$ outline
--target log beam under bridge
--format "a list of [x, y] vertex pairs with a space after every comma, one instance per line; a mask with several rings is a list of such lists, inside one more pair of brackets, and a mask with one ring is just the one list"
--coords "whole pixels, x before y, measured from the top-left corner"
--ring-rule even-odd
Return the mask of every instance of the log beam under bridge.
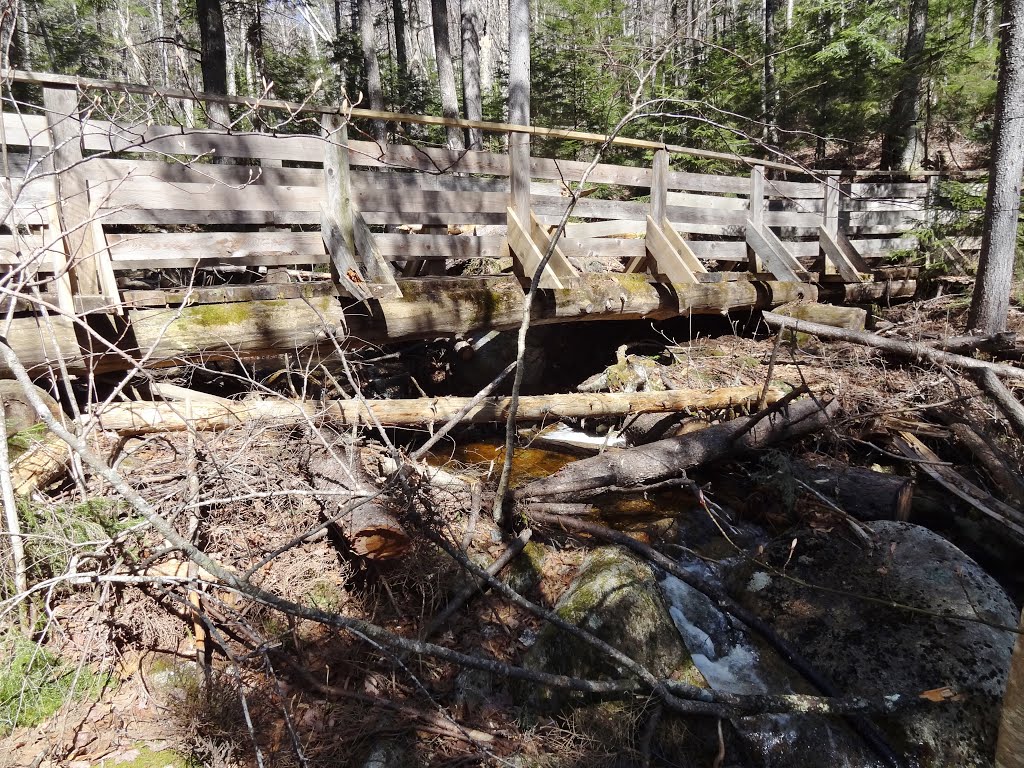
[[[525, 297], [515, 276], [494, 277], [399, 280], [402, 295], [359, 302], [339, 298], [330, 283], [240, 286], [171, 292], [124, 292], [124, 317], [110, 319], [117, 352], [85, 354], [71, 317], [52, 306], [49, 317], [16, 317], [7, 339], [24, 365], [38, 373], [62, 357], [71, 373], [124, 371], [140, 360], [147, 367], [198, 361], [253, 358], [305, 350], [329, 354], [339, 345], [349, 348], [411, 339], [454, 336], [480, 330], [511, 330], [522, 322]], [[576, 321], [663, 319], [694, 314], [721, 314], [737, 310], [771, 308], [794, 300], [816, 301], [819, 289], [813, 284], [752, 280], [737, 280], [691, 284], [658, 283], [641, 274], [583, 273], [573, 287], [540, 291], [533, 312], [534, 325]], [[10, 374], [0, 366], [0, 376]]]

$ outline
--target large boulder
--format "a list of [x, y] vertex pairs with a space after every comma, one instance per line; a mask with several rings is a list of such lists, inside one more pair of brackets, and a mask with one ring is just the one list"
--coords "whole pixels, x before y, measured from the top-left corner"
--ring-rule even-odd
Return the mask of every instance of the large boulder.
[[[568, 622], [585, 629], [643, 665], [656, 676], [682, 678], [694, 682], [702, 682], [668, 613], [654, 573], [649, 565], [639, 560], [620, 547], [602, 547], [588, 554], [574, 580], [555, 606], [556, 613]], [[624, 674], [598, 650], [552, 625], [547, 624], [524, 659], [525, 666], [533, 669], [583, 678], [620, 678]], [[566, 703], [566, 699], [554, 691], [531, 691], [532, 703], [552, 707]]]
[[758, 559], [768, 568], [750, 560], [737, 561], [722, 574], [726, 585], [739, 601], [773, 624], [777, 632], [802, 652], [816, 668], [848, 694], [878, 695], [896, 692], [914, 692], [950, 686], [963, 698], [959, 702], [918, 707], [886, 720], [886, 731], [893, 734], [893, 741], [914, 763], [925, 766], [991, 766], [999, 711], [1015, 634], [999, 627], [1017, 627], [1017, 609], [998, 584], [964, 553], [936, 533], [909, 523], [878, 521], [865, 525], [873, 537], [870, 545], [841, 531], [822, 534], [809, 531], [786, 537], [768, 545]]

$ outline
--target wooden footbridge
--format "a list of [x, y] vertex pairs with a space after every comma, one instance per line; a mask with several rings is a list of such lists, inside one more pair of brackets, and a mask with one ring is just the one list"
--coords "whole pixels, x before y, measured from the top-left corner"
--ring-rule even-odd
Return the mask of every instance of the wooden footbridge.
[[[3, 227], [0, 231], [0, 302], [10, 323], [7, 340], [30, 369], [61, 364], [73, 372], [114, 370], [194, 359], [239, 358], [413, 338], [463, 335], [516, 327], [524, 314], [524, 288], [552, 245], [552, 228], [563, 218], [589, 164], [531, 156], [514, 141], [512, 155], [486, 151], [453, 151], [414, 143], [382, 144], [356, 138], [353, 118], [386, 119], [397, 125], [446, 122], [434, 118], [153, 90], [148, 87], [9, 71], [20, 100], [2, 102]], [[534, 323], [665, 317], [773, 306], [798, 299], [860, 302], [914, 294], [914, 270], [879, 268], [882, 256], [916, 243], [904, 234], [927, 219], [928, 182], [866, 183], [834, 174], [621, 138], [617, 142], [651, 151], [647, 168], [596, 163], [580, 196], [541, 274]], [[740, 166], [739, 176], [672, 171], [670, 159], [675, 152], [727, 158]], [[232, 128], [211, 129], [187, 125], [208, 106], [228, 102], [237, 116]], [[460, 121], [499, 134], [537, 133], [577, 139], [582, 134]], [[171, 113], [177, 104], [182, 125], [153, 119]], [[276, 119], [286, 122], [275, 134], [267, 126]]]

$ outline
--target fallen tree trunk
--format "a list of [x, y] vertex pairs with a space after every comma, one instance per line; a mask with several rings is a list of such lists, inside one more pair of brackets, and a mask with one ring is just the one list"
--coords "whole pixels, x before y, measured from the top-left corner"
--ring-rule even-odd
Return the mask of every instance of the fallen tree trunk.
[[812, 461], [799, 461], [794, 463], [793, 470], [795, 476], [835, 503], [847, 513], [857, 519], [867, 521], [883, 519], [905, 521], [909, 518], [913, 497], [913, 481], [904, 477], [877, 472], [865, 468], [848, 466], [834, 461], [820, 459]]
[[976, 351], [998, 356], [999, 353], [1014, 349], [1016, 342], [1016, 334], [1011, 332], [1002, 332], [988, 335], [971, 335], [945, 338], [931, 343], [935, 348], [958, 354], [969, 354]]
[[991, 369], [987, 369], [979, 372], [976, 378], [979, 385], [992, 399], [1008, 419], [1014, 430], [1020, 438], [1024, 440], [1024, 406], [1020, 403], [1009, 389], [1000, 382]]
[[824, 428], [838, 409], [838, 401], [823, 402], [812, 397], [794, 402], [787, 408], [766, 416], [737, 419], [696, 432], [609, 454], [605, 454], [571, 463], [550, 476], [536, 480], [516, 490], [516, 499], [547, 499], [566, 498], [574, 500], [582, 496], [597, 494], [610, 487], [639, 489], [683, 477], [687, 469], [706, 463], [767, 446], [790, 438], [803, 436]]
[[[323, 419], [350, 424], [373, 424], [370, 412], [385, 426], [413, 426], [445, 422], [463, 409], [472, 398], [446, 397], [403, 400], [335, 400], [325, 404], [279, 399], [192, 403], [192, 419], [187, 418], [181, 405], [156, 402], [112, 403], [97, 414], [100, 428], [126, 434], [139, 434], [185, 430], [188, 426], [200, 430], [223, 429], [255, 420], [299, 421], [309, 419]], [[751, 407], [760, 394], [760, 386], [740, 386], [710, 390], [670, 390], [662, 392], [623, 393], [582, 393], [520, 397], [517, 413], [518, 421], [536, 421], [688, 410], [715, 410], [735, 406]], [[467, 423], [504, 422], [511, 402], [508, 397], [491, 397], [483, 400], [466, 414], [463, 421]], [[784, 393], [773, 388], [769, 393], [768, 403], [778, 401]]]
[[772, 328], [797, 331], [812, 334], [821, 338], [848, 342], [878, 349], [917, 361], [926, 360], [939, 364], [952, 366], [973, 371], [990, 371], [1008, 378], [1024, 379], [1024, 369], [1004, 364], [991, 363], [960, 355], [938, 350], [925, 344], [904, 340], [890, 339], [870, 333], [848, 330], [795, 319], [769, 312], [763, 312], [763, 319]]
[[49, 432], [44, 439], [32, 445], [11, 464], [11, 476], [14, 493], [19, 496], [27, 496], [46, 487], [65, 475], [71, 463], [71, 453], [65, 443]]
[[981, 513], [1005, 527], [1008, 532], [1012, 533], [1018, 542], [1024, 543], [1024, 513], [1000, 501], [987, 492], [971, 483], [942, 461], [939, 457], [911, 433], [902, 432], [892, 440], [901, 453], [918, 463], [920, 469], [948, 491], [966, 502]]
[[378, 496], [339, 503], [336, 496], [331, 494], [349, 489], [353, 486], [369, 485], [358, 459], [345, 462], [340, 458], [324, 453], [318, 453], [307, 459], [306, 468], [313, 489], [328, 492], [319, 498], [325, 517], [331, 521], [333, 530], [339, 534], [354, 554], [372, 560], [386, 560], [402, 556], [411, 545], [411, 539], [399, 522], [396, 516]]

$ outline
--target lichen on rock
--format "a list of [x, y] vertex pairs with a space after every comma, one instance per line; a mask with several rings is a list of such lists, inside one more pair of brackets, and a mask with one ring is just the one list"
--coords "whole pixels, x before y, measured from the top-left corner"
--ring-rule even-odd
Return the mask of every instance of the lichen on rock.
[[[667, 611], [653, 569], [618, 546], [597, 548], [587, 556], [574, 580], [555, 606], [556, 613], [565, 620], [590, 632], [633, 659], [658, 677], [684, 678], [691, 682], [701, 680]], [[542, 631], [523, 662], [528, 668], [588, 679], [621, 677], [625, 674], [601, 651], [549, 623]], [[554, 691], [533, 689], [529, 693], [533, 704], [557, 708], [568, 701], [564, 696]]]

